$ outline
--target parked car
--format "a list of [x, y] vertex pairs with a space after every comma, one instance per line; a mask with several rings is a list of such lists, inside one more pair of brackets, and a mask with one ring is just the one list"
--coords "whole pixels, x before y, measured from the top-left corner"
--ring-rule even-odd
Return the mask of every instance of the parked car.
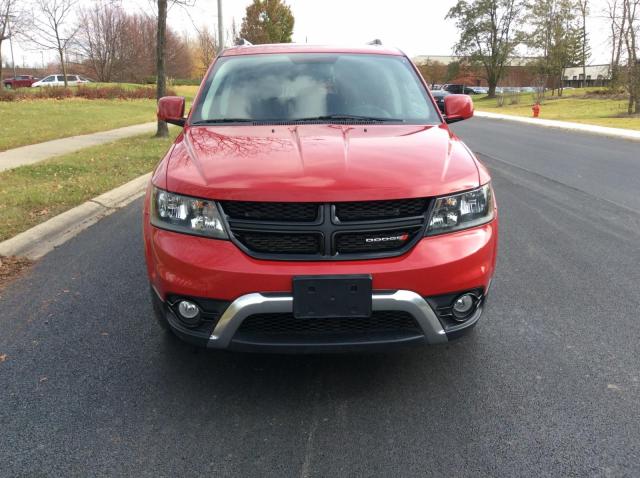
[[318, 352], [404, 345], [445, 343], [467, 333], [481, 317], [494, 272], [498, 237], [498, 218], [489, 172], [446, 124], [472, 117], [474, 105], [470, 96], [451, 94], [444, 97], [445, 121], [414, 64], [401, 51], [383, 46], [351, 48], [284, 44], [231, 47], [223, 51], [206, 77], [186, 118], [184, 97], [163, 97], [158, 104], [158, 119], [184, 127], [152, 175], [144, 202], [143, 222], [145, 254], [154, 312], [161, 325], [186, 341], [209, 348], [243, 350]]
[[443, 91], [444, 90], [454, 94], [463, 94], [472, 95], [477, 93], [471, 87], [460, 84], [446, 84], [442, 86]]
[[14, 78], [7, 78], [3, 80], [3, 84], [4, 88], [10, 89], [14, 89], [24, 87], [30, 87], [34, 83], [38, 81], [38, 79], [30, 75], [18, 75]]
[[[58, 86], [64, 86], [64, 75], [57, 74], [55, 75], [50, 75], [38, 81], [35, 82], [30, 86], [35, 87]], [[87, 80], [77, 75], [67, 75], [67, 82], [68, 86], [74, 86], [83, 83], [87, 83]]]
[[475, 86], [474, 87], [470, 87], [474, 92], [476, 94], [488, 94], [489, 90], [487, 87]]
[[449, 95], [452, 94], [447, 91], [443, 90], [431, 90], [431, 93], [440, 111], [444, 116], [445, 112], [445, 105], [444, 98]]

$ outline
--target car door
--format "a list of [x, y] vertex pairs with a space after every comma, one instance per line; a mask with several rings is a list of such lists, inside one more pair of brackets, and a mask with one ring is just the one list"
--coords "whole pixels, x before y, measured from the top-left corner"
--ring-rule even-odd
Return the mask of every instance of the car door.
[[54, 84], [55, 80], [55, 75], [51, 75], [42, 79], [36, 86], [51, 86]]

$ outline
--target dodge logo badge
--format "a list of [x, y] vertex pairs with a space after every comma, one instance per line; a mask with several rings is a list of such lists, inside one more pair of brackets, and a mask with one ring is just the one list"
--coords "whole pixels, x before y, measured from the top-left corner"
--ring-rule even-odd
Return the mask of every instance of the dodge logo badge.
[[365, 239], [365, 242], [368, 243], [385, 242], [396, 241], [405, 242], [409, 237], [410, 236], [406, 233], [401, 233], [403, 234], [392, 236], [388, 236], [368, 238]]

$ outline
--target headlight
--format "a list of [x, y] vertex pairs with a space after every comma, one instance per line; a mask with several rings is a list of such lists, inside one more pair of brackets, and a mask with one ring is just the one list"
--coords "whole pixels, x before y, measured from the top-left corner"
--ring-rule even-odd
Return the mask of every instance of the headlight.
[[480, 225], [488, 222], [494, 218], [494, 206], [490, 182], [479, 188], [471, 191], [449, 196], [437, 198], [432, 212], [427, 230], [426, 235], [432, 235], [464, 229]]
[[165, 191], [154, 187], [151, 202], [151, 223], [155, 226], [160, 228], [178, 232], [222, 239], [228, 239], [218, 207], [214, 201], [183, 196]]

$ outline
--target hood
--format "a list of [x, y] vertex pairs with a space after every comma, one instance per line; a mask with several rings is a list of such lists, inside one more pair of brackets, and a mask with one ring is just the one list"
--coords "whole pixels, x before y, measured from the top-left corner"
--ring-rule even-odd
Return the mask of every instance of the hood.
[[381, 125], [353, 126], [323, 125], [257, 126], [207, 126], [187, 127], [177, 139], [167, 167], [166, 186], [170, 191], [202, 198], [253, 201], [315, 201], [319, 202], [393, 199], [434, 196], [473, 188], [479, 185], [478, 169], [470, 151], [444, 126], [413, 126]]

